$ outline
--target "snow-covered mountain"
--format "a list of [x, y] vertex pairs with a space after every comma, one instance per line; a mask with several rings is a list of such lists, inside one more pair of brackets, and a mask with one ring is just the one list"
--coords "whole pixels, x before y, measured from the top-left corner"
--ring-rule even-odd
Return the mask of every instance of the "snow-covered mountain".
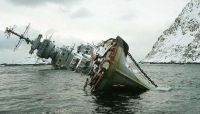
[[175, 19], [175, 22], [166, 30], [163, 33], [158, 39], [158, 41], [154, 44], [152, 49], [145, 58], [142, 62], [164, 63], [200, 63], [200, 0], [191, 0], [182, 11], [179, 16]]

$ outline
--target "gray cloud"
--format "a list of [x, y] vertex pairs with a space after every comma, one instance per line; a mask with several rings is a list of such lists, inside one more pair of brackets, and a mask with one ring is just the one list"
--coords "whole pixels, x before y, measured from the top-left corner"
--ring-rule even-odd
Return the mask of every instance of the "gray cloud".
[[88, 10], [85, 8], [81, 8], [72, 13], [70, 15], [71, 18], [84, 18], [92, 16], [92, 13]]
[[51, 3], [63, 5], [71, 5], [80, 1], [82, 0], [10, 0], [8, 1], [15, 5], [26, 6], [35, 6], [44, 5], [48, 3]]

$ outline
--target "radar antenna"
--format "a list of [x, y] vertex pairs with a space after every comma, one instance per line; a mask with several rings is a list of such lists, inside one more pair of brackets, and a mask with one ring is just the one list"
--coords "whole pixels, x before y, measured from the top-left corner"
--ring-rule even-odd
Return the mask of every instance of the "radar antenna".
[[53, 32], [48, 39], [51, 40], [53, 36]]
[[53, 32], [50, 36], [47, 34], [46, 35], [46, 39], [51, 40], [53, 36]]
[[14, 30], [16, 27], [16, 25], [12, 26], [13, 27], [9, 26], [11, 27], [6, 27], [6, 31], [4, 32], [6, 36], [7, 39], [9, 39], [11, 35], [11, 32], [9, 31], [14, 31]]

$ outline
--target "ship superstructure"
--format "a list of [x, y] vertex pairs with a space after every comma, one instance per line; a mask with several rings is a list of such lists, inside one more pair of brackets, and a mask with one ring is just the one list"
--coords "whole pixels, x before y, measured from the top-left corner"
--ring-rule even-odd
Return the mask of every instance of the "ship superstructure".
[[39, 58], [48, 59], [50, 58], [52, 60], [51, 62], [53, 66], [57, 69], [64, 69], [73, 70], [78, 72], [89, 73], [90, 70], [92, 65], [91, 64], [91, 52], [93, 51], [93, 47], [91, 45], [87, 44], [86, 45], [82, 44], [77, 47], [77, 49], [75, 49], [75, 46], [69, 47], [71, 46], [64, 46], [60, 48], [55, 46], [54, 42], [49, 38], [42, 40], [43, 36], [42, 34], [39, 34], [38, 37], [33, 40], [32, 41], [29, 37], [25, 37], [28, 32], [30, 26], [29, 24], [26, 28], [24, 33], [22, 34], [15, 32], [13, 28], [6, 28], [6, 29], [5, 33], [10, 37], [11, 33], [19, 38], [19, 41], [15, 47], [14, 51], [15, 50], [19, 47], [22, 41], [25, 41], [26, 43], [31, 45], [31, 49], [30, 49], [29, 53], [32, 54], [36, 51], [36, 54]]

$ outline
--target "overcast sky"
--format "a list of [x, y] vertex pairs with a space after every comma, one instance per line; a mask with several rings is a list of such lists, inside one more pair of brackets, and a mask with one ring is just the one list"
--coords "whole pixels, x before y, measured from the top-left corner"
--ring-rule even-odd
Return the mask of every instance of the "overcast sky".
[[14, 61], [13, 57], [22, 53], [24, 53], [22, 46], [17, 52], [13, 52], [14, 45], [18, 42], [10, 41], [13, 39], [4, 39], [2, 34], [6, 27], [16, 24], [18, 28], [23, 28], [26, 24], [31, 23], [32, 30], [35, 34], [28, 35], [36, 38], [36, 33], [49, 34], [54, 33], [53, 39], [59, 46], [80, 41], [88, 42], [104, 40], [113, 37], [120, 36], [128, 43], [130, 47], [130, 51], [137, 60], [143, 59], [147, 53], [151, 50], [152, 46], [165, 29], [167, 29], [174, 21], [184, 7], [190, 0], [1, 0], [0, 5], [0, 32], [1, 36], [0, 41], [0, 63], [6, 60], [10, 60]]

